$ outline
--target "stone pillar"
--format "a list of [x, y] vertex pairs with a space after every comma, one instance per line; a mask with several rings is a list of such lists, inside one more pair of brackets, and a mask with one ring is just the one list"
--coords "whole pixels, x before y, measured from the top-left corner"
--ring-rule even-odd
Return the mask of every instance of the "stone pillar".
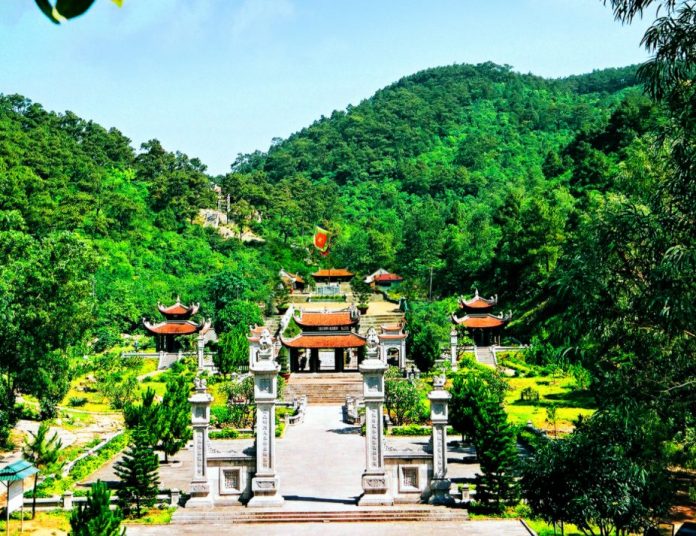
[[188, 399], [192, 409], [192, 420], [194, 451], [194, 472], [190, 487], [191, 498], [186, 502], [186, 507], [212, 507], [213, 503], [210, 493], [210, 488], [208, 478], [207, 456], [208, 452], [208, 432], [210, 420], [210, 407], [213, 398], [207, 391], [207, 385], [205, 379], [198, 378], [194, 379], [195, 387], [195, 394]]
[[400, 360], [400, 364], [399, 366], [401, 370], [405, 370], [406, 368], [406, 357], [407, 359], [406, 350], [406, 338], [405, 338], [401, 341], [400, 348], [399, 358]]
[[383, 446], [383, 433], [384, 373], [387, 368], [380, 358], [379, 353], [379, 341], [374, 329], [370, 328], [367, 337], [367, 355], [365, 360], [360, 364], [359, 369], [363, 376], [366, 425], [366, 467], [362, 477], [363, 494], [358, 501], [358, 505], [394, 505], [384, 465]]
[[205, 343], [204, 336], [199, 334], [197, 341], [197, 352], [198, 368], [199, 372], [205, 370], [204, 355], [204, 351]]
[[454, 368], [457, 363], [458, 337], [457, 333], [456, 328], [452, 328], [450, 333], [451, 351], [451, 363]]
[[72, 491], [66, 491], [63, 495], [62, 497], [63, 501], [63, 510], [69, 511], [73, 509], [73, 500], [74, 496]]
[[254, 391], [256, 406], [256, 473], [252, 481], [252, 490], [253, 496], [247, 506], [252, 507], [271, 507], [282, 506], [284, 500], [279, 491], [279, 480], [275, 471], [275, 406], [277, 394], [277, 377], [280, 367], [275, 361], [273, 355], [271, 338], [268, 330], [264, 330], [260, 338], [260, 345], [256, 360], [252, 363], [251, 370], [254, 376]]
[[447, 476], [447, 435], [448, 413], [448, 403], [451, 396], [444, 388], [446, 377], [442, 375], [433, 377], [433, 389], [428, 396], [431, 406], [432, 438], [433, 462], [433, 474], [430, 486], [429, 504], [444, 505], [452, 504], [454, 501], [449, 492], [451, 483]]

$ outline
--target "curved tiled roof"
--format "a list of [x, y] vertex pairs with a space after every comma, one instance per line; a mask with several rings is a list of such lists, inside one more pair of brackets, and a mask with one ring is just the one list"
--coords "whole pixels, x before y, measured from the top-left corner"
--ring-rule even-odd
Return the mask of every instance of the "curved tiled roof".
[[466, 315], [461, 318], [453, 317], [454, 322], [469, 328], [490, 328], [501, 327], [506, 323], [506, 319], [489, 314], [484, 315]]
[[390, 273], [385, 274], [378, 274], [373, 277], [373, 281], [377, 283], [380, 282], [389, 282], [402, 281], [404, 278], [396, 274]]
[[487, 299], [480, 296], [477, 289], [473, 298], [469, 299], [460, 298], [460, 304], [462, 307], [474, 309], [487, 309], [491, 308], [497, 304], [497, 296]]
[[340, 268], [334, 269], [320, 269], [316, 272], [311, 275], [315, 278], [342, 277], [352, 277], [354, 274], [350, 272], [346, 269]]
[[327, 335], [309, 335], [301, 334], [289, 339], [280, 338], [284, 346], [292, 348], [307, 348], [314, 349], [337, 348], [354, 348], [364, 346], [367, 340], [363, 337], [354, 333], [347, 334]]
[[303, 327], [329, 327], [355, 325], [359, 320], [359, 314], [352, 316], [350, 311], [316, 312], [302, 311], [300, 316], [293, 317], [297, 324]]
[[167, 316], [171, 315], [176, 316], [182, 316], [186, 315], [188, 317], [192, 316], [198, 312], [199, 308], [199, 304], [192, 304], [188, 306], [182, 304], [177, 297], [176, 303], [170, 306], [164, 306], [158, 302], [158, 309], [163, 315]]
[[210, 326], [208, 322], [199, 324], [189, 320], [172, 320], [155, 324], [151, 324], [145, 320], [143, 320], [144, 327], [151, 333], [155, 334], [170, 335], [190, 335]]

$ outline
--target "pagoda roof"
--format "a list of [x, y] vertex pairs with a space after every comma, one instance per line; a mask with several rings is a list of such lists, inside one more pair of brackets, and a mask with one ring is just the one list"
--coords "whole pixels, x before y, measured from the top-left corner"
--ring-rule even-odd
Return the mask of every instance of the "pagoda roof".
[[207, 332], [212, 322], [208, 321], [198, 324], [190, 320], [170, 320], [154, 324], [149, 323], [147, 320], [143, 319], [144, 326], [151, 334], [172, 335], [189, 335], [200, 331]]
[[160, 313], [166, 316], [170, 315], [179, 316], [183, 316], [185, 315], [189, 317], [197, 313], [200, 305], [197, 303], [189, 305], [185, 305], [180, 302], [180, 299], [177, 295], [177, 299], [175, 304], [169, 306], [165, 306], [158, 302], [158, 309]]
[[467, 328], [493, 328], [500, 327], [506, 324], [508, 319], [501, 316], [497, 316], [490, 314], [477, 314], [473, 315], [466, 315], [462, 318], [458, 318], [453, 315], [453, 321], [457, 324], [465, 326]]
[[311, 275], [315, 278], [346, 277], [352, 277], [355, 275], [346, 269], [342, 268], [337, 268], [333, 269], [320, 269]]
[[[250, 342], [259, 342], [264, 331], [268, 329], [265, 325], [260, 326], [256, 325], [250, 328], [250, 333], [247, 337]], [[269, 334], [270, 336], [270, 330], [268, 330]], [[276, 339], [273, 336], [272, 339]]]
[[300, 334], [290, 339], [286, 339], [281, 337], [281, 341], [284, 346], [292, 348], [318, 349], [331, 348], [354, 348], [366, 345], [366, 338], [351, 332], [352, 333], [324, 335], [326, 334]]
[[396, 274], [390, 273], [383, 274], [378, 274], [372, 277], [375, 283], [386, 282], [390, 282], [403, 281], [403, 277]]
[[402, 330], [404, 326], [403, 323], [395, 323], [391, 324], [383, 324], [380, 326], [383, 331], [397, 331]]
[[478, 309], [486, 309], [491, 308], [497, 304], [497, 296], [494, 296], [488, 299], [479, 296], [478, 290], [475, 290], [475, 295], [470, 299], [465, 299], [464, 297], [460, 297], [460, 305], [465, 308]]
[[306, 327], [330, 327], [354, 325], [359, 321], [360, 317], [359, 311], [353, 307], [347, 310], [331, 311], [306, 311], [300, 310], [300, 315], [293, 318], [299, 326]]

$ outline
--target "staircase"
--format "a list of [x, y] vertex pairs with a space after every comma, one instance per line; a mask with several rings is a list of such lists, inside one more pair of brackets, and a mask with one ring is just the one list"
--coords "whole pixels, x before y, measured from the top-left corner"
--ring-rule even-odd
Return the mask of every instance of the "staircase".
[[475, 349], [475, 355], [478, 362], [482, 364], [490, 366], [494, 368], [497, 366], [496, 359], [491, 347], [480, 347], [478, 345]]
[[272, 337], [276, 335], [278, 331], [280, 323], [281, 315], [273, 315], [264, 319], [264, 325], [269, 331]]
[[378, 334], [380, 331], [380, 326], [384, 324], [395, 324], [404, 322], [404, 317], [403, 313], [391, 313], [393, 314], [367, 315], [361, 316], [360, 321], [360, 327], [359, 331], [362, 335], [366, 334], [370, 327], [374, 327]]
[[285, 400], [291, 400], [296, 396], [306, 395], [309, 404], [341, 404], [345, 403], [346, 396], [362, 396], [363, 392], [361, 373], [345, 372], [343, 373], [319, 373], [315, 374], [297, 373], [292, 374], [285, 389]]
[[341, 523], [390, 522], [456, 522], [468, 520], [467, 510], [461, 509], [455, 509], [420, 507], [385, 507], [377, 509], [356, 509], [349, 509], [333, 511], [296, 511], [286, 510], [264, 511], [252, 511], [244, 509], [221, 509], [203, 510], [178, 509], [172, 519], [172, 525], [181, 524], [249, 524], [276, 523]]

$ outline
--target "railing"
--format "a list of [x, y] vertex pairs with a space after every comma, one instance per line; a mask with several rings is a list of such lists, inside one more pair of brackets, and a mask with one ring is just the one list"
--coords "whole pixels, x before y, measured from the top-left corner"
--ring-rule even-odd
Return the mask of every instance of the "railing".
[[104, 447], [117, 436], [122, 434], [123, 430], [115, 433], [107, 435], [105, 439], [101, 442], [65, 465], [62, 470], [62, 475], [67, 476], [74, 466], [81, 460], [96, 453]]
[[345, 412], [345, 419], [347, 423], [361, 425], [363, 424], [364, 416], [360, 411], [360, 407], [364, 407], [364, 401], [361, 399], [350, 395], [346, 396], [346, 400], [344, 408]]
[[[76, 504], [85, 503], [88, 497], [82, 496], [75, 497], [72, 492], [67, 492], [60, 496], [54, 496], [36, 499], [36, 511], [51, 511], [57, 509], [72, 510]], [[173, 507], [177, 507], [181, 499], [181, 494], [180, 490], [174, 488], [169, 490], [160, 490], [160, 492], [156, 497], [157, 503], [167, 505]], [[119, 499], [116, 495], [112, 495], [110, 499], [111, 509], [116, 507]], [[30, 508], [33, 502], [32, 497], [24, 497], [24, 506]]]
[[293, 398], [293, 404], [292, 406], [295, 411], [295, 414], [286, 416], [286, 424], [291, 425], [299, 424], [303, 422], [307, 405], [307, 399], [306, 395], [298, 397]]

